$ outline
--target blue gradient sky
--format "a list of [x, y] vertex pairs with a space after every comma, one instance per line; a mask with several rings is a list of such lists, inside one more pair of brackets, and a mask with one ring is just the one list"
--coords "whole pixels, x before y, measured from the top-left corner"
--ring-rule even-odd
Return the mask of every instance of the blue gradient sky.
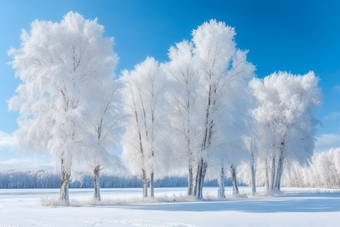
[[316, 116], [323, 123], [318, 128], [318, 140], [316, 150], [318, 152], [334, 147], [340, 147], [340, 12], [340, 1], [281, 1], [275, 0], [263, 1], [167, 1], [163, 0], [153, 1], [130, 0], [118, 1], [62, 1], [18, 1], [1, 1], [0, 8], [0, 169], [51, 169], [48, 155], [32, 157], [19, 154], [9, 148], [13, 140], [10, 135], [18, 128], [16, 121], [18, 113], [8, 111], [7, 100], [14, 95], [14, 91], [20, 82], [14, 75], [14, 71], [6, 63], [12, 60], [6, 54], [10, 47], [20, 47], [20, 37], [21, 29], [30, 30], [30, 23], [36, 19], [59, 22], [66, 13], [70, 11], [78, 12], [88, 19], [98, 18], [98, 23], [105, 25], [105, 36], [115, 37], [115, 50], [120, 58], [120, 62], [116, 71], [117, 75], [123, 69], [132, 69], [136, 63], [143, 61], [147, 55], [152, 56], [161, 61], [167, 61], [167, 51], [170, 46], [185, 39], [191, 39], [191, 31], [209, 19], [216, 19], [236, 28], [236, 39], [239, 48], [249, 50], [248, 59], [257, 67], [256, 74], [262, 78], [278, 70], [290, 72], [296, 74], [304, 74], [311, 70], [320, 78], [320, 85], [324, 94], [324, 105], [316, 111]]

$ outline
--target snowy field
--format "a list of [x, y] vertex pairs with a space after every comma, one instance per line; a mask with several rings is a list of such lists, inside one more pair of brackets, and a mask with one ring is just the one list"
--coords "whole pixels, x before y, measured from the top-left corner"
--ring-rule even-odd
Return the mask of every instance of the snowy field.
[[[87, 206], [77, 207], [44, 207], [39, 204], [39, 198], [49, 196], [57, 196], [60, 189], [0, 189], [0, 226], [64, 226], [115, 226], [120, 227], [133, 226], [156, 227], [182, 227], [207, 226], [211, 227], [220, 226], [299, 226], [319, 226], [323, 227], [330, 226], [340, 226], [340, 190], [316, 189], [283, 188], [283, 196], [269, 197], [244, 198], [221, 200], [210, 200], [190, 202], [144, 203]], [[111, 198], [117, 198], [140, 197], [142, 193], [140, 188], [131, 188], [127, 189], [101, 189], [102, 199]], [[70, 189], [70, 199], [89, 199], [93, 193], [93, 189]], [[170, 196], [174, 194], [178, 195], [185, 194], [187, 188], [155, 188], [156, 197], [162, 197], [165, 193]], [[204, 187], [204, 194], [208, 193], [208, 197], [216, 196], [217, 187]], [[240, 193], [248, 193], [251, 189], [247, 187], [240, 187]], [[231, 195], [231, 188], [227, 187], [225, 192]]]

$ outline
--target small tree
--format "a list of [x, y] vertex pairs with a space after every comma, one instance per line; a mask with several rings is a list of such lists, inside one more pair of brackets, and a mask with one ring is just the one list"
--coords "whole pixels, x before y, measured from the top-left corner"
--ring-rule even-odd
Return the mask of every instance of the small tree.
[[94, 182], [94, 198], [100, 201], [100, 188], [99, 179], [100, 171], [104, 168], [110, 169], [116, 172], [125, 170], [120, 160], [120, 158], [111, 152], [120, 141], [121, 137], [124, 132], [124, 125], [125, 117], [122, 110], [121, 95], [121, 82], [109, 80], [107, 81], [103, 81], [102, 87], [96, 94], [97, 99], [95, 104], [93, 104], [94, 110], [96, 112], [93, 118], [92, 126], [90, 130], [96, 140], [96, 145], [89, 151], [93, 154], [89, 160], [89, 166], [93, 172]]
[[9, 110], [19, 110], [20, 116], [18, 120], [19, 128], [14, 134], [17, 140], [17, 148], [21, 150], [46, 151], [50, 153], [54, 162], [60, 163], [61, 171], [61, 181], [60, 200], [67, 205], [69, 198], [68, 187], [71, 174], [75, 164], [85, 161], [89, 155], [89, 147], [96, 143], [94, 137], [88, 129], [95, 112], [91, 101], [95, 95], [102, 87], [102, 82], [112, 77], [113, 71], [117, 63], [117, 58], [112, 50], [113, 38], [103, 38], [104, 27], [100, 25], [95, 21], [86, 20], [77, 13], [69, 12], [60, 23], [55, 23], [37, 20], [32, 23], [30, 34], [23, 30], [21, 36], [22, 43], [20, 49], [11, 49], [8, 53], [15, 58], [11, 63], [16, 72], [16, 76], [24, 82], [16, 89], [17, 94], [9, 100]]

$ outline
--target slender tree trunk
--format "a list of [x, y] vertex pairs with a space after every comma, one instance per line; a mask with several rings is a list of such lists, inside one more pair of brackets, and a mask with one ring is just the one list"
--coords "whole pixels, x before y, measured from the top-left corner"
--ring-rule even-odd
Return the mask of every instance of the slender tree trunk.
[[200, 187], [201, 182], [202, 170], [202, 163], [203, 159], [201, 159], [198, 164], [196, 176], [196, 198], [199, 199], [200, 199], [200, 193], [201, 185]]
[[265, 162], [265, 171], [266, 177], [265, 175], [266, 179], [264, 180], [266, 180], [265, 185], [266, 183], [266, 191], [268, 194], [269, 190], [269, 178], [268, 169], [269, 171], [268, 165], [268, 161], [266, 157]]
[[222, 162], [220, 176], [218, 180], [219, 185], [218, 194], [218, 198], [225, 198], [225, 194], [224, 181], [224, 169], [223, 164]]
[[101, 200], [100, 195], [100, 184], [99, 177], [100, 169], [100, 165], [96, 165], [94, 169], [94, 173], [93, 178], [94, 176], [94, 200], [95, 198], [98, 202], [99, 201]]
[[234, 195], [238, 195], [239, 194], [238, 185], [237, 187], [236, 171], [236, 167], [232, 164], [231, 164], [230, 168], [232, 179], [233, 193]]
[[146, 198], [148, 194], [147, 191], [147, 187], [148, 185], [147, 186], [148, 181], [147, 183], [147, 177], [146, 172], [143, 168], [142, 170], [142, 174], [143, 188], [143, 197]]
[[251, 158], [252, 156], [251, 162], [251, 166], [252, 186], [252, 195], [255, 195], [256, 191], [256, 164], [257, 158], [256, 160], [257, 154], [257, 149], [255, 144], [253, 138], [251, 138], [250, 142], [251, 148], [250, 146], [251, 154]]
[[154, 172], [151, 172], [150, 179], [150, 189], [149, 187], [150, 191], [150, 197], [153, 198], [154, 198]]
[[194, 176], [195, 176], [193, 184], [193, 194], [196, 198], [197, 197], [198, 181], [199, 176], [198, 172], [200, 171], [200, 166], [198, 163]]
[[[191, 144], [190, 133], [190, 103], [191, 102], [187, 101], [187, 109], [188, 113], [187, 124], [187, 129], [186, 133], [187, 139], [187, 150], [189, 158], [188, 173], [188, 184], [187, 195], [189, 196], [193, 195], [193, 173], [192, 160], [191, 147], [190, 149]], [[187, 89], [188, 96], [188, 98], [190, 93]]]
[[197, 189], [196, 198], [199, 199], [203, 199], [203, 188], [204, 180], [207, 168], [207, 164], [202, 157], [198, 165], [197, 172]]
[[277, 175], [276, 186], [276, 190], [280, 191], [281, 181], [282, 174], [283, 168], [283, 157], [280, 157], [278, 164]]
[[254, 163], [251, 163], [251, 167], [252, 183], [252, 195], [255, 195], [256, 191], [256, 175]]
[[284, 155], [285, 145], [285, 138], [281, 143], [280, 154], [278, 158], [277, 164], [276, 177], [275, 185], [274, 186], [276, 191], [280, 191], [281, 178], [282, 174], [283, 166]]
[[272, 192], [275, 188], [276, 178], [276, 163], [275, 158], [274, 156], [272, 160], [271, 173], [271, 184], [270, 188]]
[[188, 184], [187, 195], [190, 196], [193, 194], [193, 172], [192, 165], [189, 165], [188, 168]]
[[205, 178], [206, 173], [207, 169], [207, 162], [203, 161], [202, 174], [201, 180], [201, 184], [200, 184], [201, 186], [200, 193], [201, 191], [200, 198], [203, 199], [203, 189]]
[[[215, 103], [215, 99], [213, 102], [212, 97], [212, 86], [213, 85], [209, 84], [209, 92], [208, 99], [208, 103], [206, 111], [205, 126], [203, 139], [201, 147], [202, 152], [206, 151], [209, 147], [211, 143], [212, 132], [213, 126], [213, 121], [210, 117], [211, 113], [211, 109]], [[196, 198], [198, 199], [202, 199], [203, 197], [203, 187], [204, 179], [207, 168], [207, 162], [203, 160], [202, 156], [201, 159], [198, 165], [197, 172], [197, 191]], [[209, 82], [210, 84], [211, 77], [212, 73], [209, 73]], [[216, 94], [216, 90], [215, 88], [215, 92]]]
[[61, 162], [61, 183], [60, 194], [60, 198], [59, 196], [60, 201], [66, 205], [69, 205], [69, 181], [70, 175], [67, 169], [66, 164], [64, 159], [62, 157]]

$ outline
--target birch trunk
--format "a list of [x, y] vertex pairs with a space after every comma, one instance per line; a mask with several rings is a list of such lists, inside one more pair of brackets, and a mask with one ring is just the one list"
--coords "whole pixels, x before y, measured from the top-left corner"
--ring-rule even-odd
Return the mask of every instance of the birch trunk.
[[256, 171], [257, 149], [256, 145], [255, 145], [253, 140], [252, 137], [250, 141], [250, 145], [252, 161], [250, 165], [251, 169], [252, 183], [252, 195], [255, 195], [256, 193]]
[[100, 195], [100, 186], [99, 177], [100, 169], [100, 165], [96, 165], [94, 169], [94, 176], [93, 174], [94, 180], [94, 200], [95, 198], [98, 202], [99, 201], [101, 200]]
[[154, 172], [152, 172], [150, 176], [150, 189], [149, 187], [150, 191], [150, 197], [153, 198], [154, 198]]
[[280, 191], [281, 179], [283, 168], [283, 158], [280, 158], [278, 164], [277, 175], [276, 179], [277, 177], [276, 184], [276, 190], [279, 191]]
[[198, 164], [196, 176], [196, 198], [199, 199], [200, 199], [201, 180], [202, 172], [202, 163], [203, 159], [202, 158]]
[[265, 180], [266, 187], [266, 191], [268, 194], [269, 190], [269, 181], [268, 166], [268, 162], [266, 157], [265, 162], [265, 167], [266, 181]]
[[[284, 154], [286, 142], [285, 141], [286, 136], [285, 134], [283, 141], [281, 142], [280, 155], [278, 161], [277, 174], [276, 179], [277, 177], [276, 182], [276, 190], [279, 191], [280, 191], [281, 178], [283, 169], [283, 166]], [[300, 175], [299, 173], [298, 177]]]
[[61, 160], [61, 182], [60, 195], [59, 200], [66, 205], [69, 205], [69, 181], [70, 175], [68, 171], [67, 172], [66, 164], [63, 158]]
[[222, 163], [220, 175], [218, 182], [219, 184], [218, 194], [218, 198], [225, 198], [225, 194], [224, 181], [224, 168]]
[[275, 158], [274, 156], [272, 160], [271, 173], [271, 184], [270, 189], [272, 192], [275, 188], [276, 178], [276, 165]]
[[[201, 151], [203, 152], [207, 150], [211, 144], [211, 141], [213, 128], [214, 122], [213, 124], [213, 119], [209, 119], [211, 118], [211, 112], [216, 100], [212, 100], [213, 90], [212, 86], [210, 83], [209, 85], [208, 104], [206, 109], [205, 126], [203, 139], [201, 147]], [[196, 198], [198, 199], [202, 199], [203, 197], [203, 185], [206, 172], [207, 168], [207, 162], [205, 162], [202, 156], [201, 159], [198, 165], [197, 172], [197, 191]], [[210, 71], [209, 76], [209, 83], [211, 82], [211, 80], [210, 82], [212, 74]], [[214, 91], [215, 91], [216, 94], [216, 88]]]
[[203, 188], [204, 180], [207, 168], [207, 163], [201, 157], [201, 159], [198, 166], [197, 177], [197, 191], [196, 198], [199, 199], [203, 199]]
[[201, 184], [200, 184], [201, 186], [200, 193], [201, 191], [200, 195], [200, 199], [203, 199], [203, 189], [205, 177], [207, 169], [207, 162], [203, 161], [202, 174], [201, 180]]
[[142, 173], [143, 189], [143, 197], [146, 198], [148, 194], [147, 191], [147, 182], [148, 184], [147, 179], [146, 171], [143, 169], [142, 168]]
[[236, 171], [236, 167], [232, 164], [230, 167], [232, 179], [233, 193], [234, 195], [238, 195], [239, 194], [238, 185], [237, 187]]
[[195, 176], [193, 184], [193, 194], [196, 198], [197, 196], [198, 181], [199, 164], [198, 163], [195, 174], [193, 175]]
[[190, 196], [193, 194], [193, 172], [192, 167], [193, 166], [189, 165], [188, 170], [188, 184], [187, 195]]
[[255, 195], [256, 191], [256, 175], [254, 163], [252, 163], [251, 166], [252, 183], [252, 195]]

